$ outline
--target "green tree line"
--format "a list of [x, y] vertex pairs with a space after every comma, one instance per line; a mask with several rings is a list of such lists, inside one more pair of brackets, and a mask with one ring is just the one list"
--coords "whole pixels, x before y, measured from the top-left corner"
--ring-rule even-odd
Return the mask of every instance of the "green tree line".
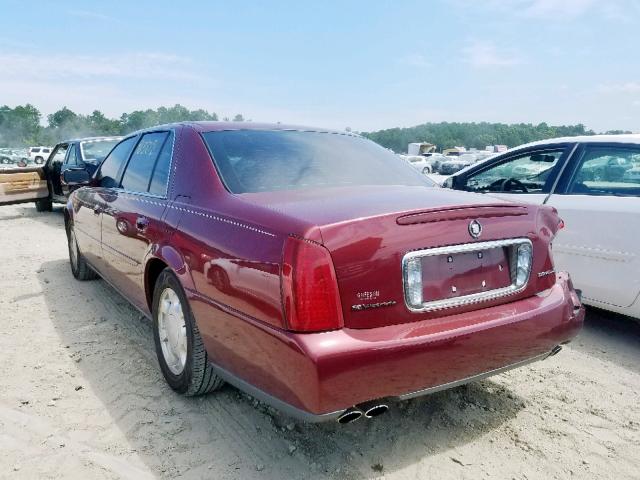
[[[563, 136], [590, 135], [596, 134], [593, 130], [587, 130], [583, 124], [563, 126], [551, 126], [545, 123], [541, 123], [537, 125], [520, 123], [516, 124], [489, 123], [485, 122], [477, 123], [459, 123], [442, 122], [438, 123], [427, 123], [407, 128], [396, 128], [364, 133], [362, 135], [398, 153], [406, 152], [408, 144], [412, 142], [428, 142], [436, 145], [441, 149], [450, 148], [456, 146], [463, 146], [482, 149], [489, 145], [505, 145], [512, 147], [534, 141]], [[630, 133], [619, 130], [604, 132], [609, 134]]]
[[[37, 108], [30, 104], [16, 106], [15, 109], [5, 105], [0, 108], [0, 147], [22, 147], [42, 145], [52, 146], [60, 141], [90, 136], [115, 135], [124, 135], [134, 131], [156, 125], [181, 121], [191, 121], [218, 120], [218, 116], [215, 112], [211, 113], [203, 109], [191, 110], [181, 105], [177, 104], [172, 107], [160, 107], [156, 109], [138, 110], [128, 113], [124, 113], [117, 119], [108, 118], [98, 110], [89, 115], [78, 114], [66, 107], [46, 116], [46, 125], [42, 124], [43, 116]], [[234, 116], [233, 121], [244, 121], [244, 117], [240, 114]]]
[[[66, 139], [103, 135], [124, 135], [134, 131], [156, 125], [181, 121], [191, 121], [218, 120], [218, 114], [201, 109], [191, 110], [179, 104], [170, 107], [162, 107], [125, 113], [115, 119], [106, 117], [99, 109], [88, 115], [78, 114], [65, 107], [47, 116], [43, 125], [41, 112], [30, 103], [12, 108], [7, 105], [0, 107], [0, 147], [22, 147], [40, 145], [53, 145]], [[463, 146], [481, 149], [488, 145], [504, 144], [510, 147], [533, 141], [561, 136], [592, 135], [594, 131], [586, 129], [584, 125], [552, 126], [542, 123], [538, 124], [466, 123], [441, 122], [424, 124], [406, 128], [394, 128], [371, 132], [363, 132], [362, 135], [396, 152], [406, 152], [408, 143], [424, 141], [435, 144], [441, 149], [456, 146]], [[237, 114], [232, 121], [244, 121], [242, 114]], [[631, 133], [618, 130], [604, 133]]]

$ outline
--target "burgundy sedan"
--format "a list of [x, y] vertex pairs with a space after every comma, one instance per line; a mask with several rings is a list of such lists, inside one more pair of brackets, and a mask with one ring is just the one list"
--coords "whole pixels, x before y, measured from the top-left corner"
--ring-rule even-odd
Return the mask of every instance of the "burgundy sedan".
[[553, 208], [504, 202], [474, 194], [441, 189], [390, 152], [354, 134], [270, 125], [214, 123], [171, 124], [135, 133], [118, 143], [91, 178], [77, 179], [83, 186], [71, 195], [64, 214], [73, 276], [84, 281], [100, 275], [153, 321], [157, 357], [167, 383], [180, 394], [197, 395], [213, 391], [226, 381], [295, 417], [308, 421], [338, 420], [343, 423], [384, 413], [392, 402], [452, 387], [553, 355], [580, 330], [585, 312], [567, 274], [554, 271], [551, 242], [562, 224]]

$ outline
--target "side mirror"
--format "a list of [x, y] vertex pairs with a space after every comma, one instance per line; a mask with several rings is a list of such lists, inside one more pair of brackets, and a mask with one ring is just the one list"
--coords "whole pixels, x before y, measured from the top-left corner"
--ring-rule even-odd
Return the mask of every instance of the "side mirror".
[[73, 168], [66, 170], [63, 174], [63, 181], [69, 186], [76, 187], [87, 186], [91, 184], [91, 175], [85, 169], [80, 167], [81, 168]]

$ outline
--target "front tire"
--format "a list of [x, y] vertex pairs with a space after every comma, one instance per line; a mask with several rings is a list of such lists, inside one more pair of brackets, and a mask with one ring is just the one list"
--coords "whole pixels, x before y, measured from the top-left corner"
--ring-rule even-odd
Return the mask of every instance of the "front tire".
[[77, 244], [75, 233], [72, 224], [67, 227], [68, 246], [71, 270], [73, 275], [77, 280], [84, 281], [96, 279], [98, 276], [94, 270], [88, 265]]
[[161, 370], [166, 381], [173, 390], [186, 396], [193, 396], [205, 394], [220, 388], [224, 382], [221, 378], [216, 375], [210, 363], [196, 323], [183, 289], [178, 279], [171, 270], [165, 269], [158, 278], [154, 288], [152, 309], [154, 337], [157, 355]]

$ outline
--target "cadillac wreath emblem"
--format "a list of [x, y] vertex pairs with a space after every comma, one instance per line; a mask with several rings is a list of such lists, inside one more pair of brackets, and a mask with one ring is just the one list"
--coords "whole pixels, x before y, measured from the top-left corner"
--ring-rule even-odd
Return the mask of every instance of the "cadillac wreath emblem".
[[469, 223], [468, 229], [469, 233], [472, 237], [476, 239], [479, 238], [482, 232], [482, 226], [480, 222], [476, 220], [474, 220]]

